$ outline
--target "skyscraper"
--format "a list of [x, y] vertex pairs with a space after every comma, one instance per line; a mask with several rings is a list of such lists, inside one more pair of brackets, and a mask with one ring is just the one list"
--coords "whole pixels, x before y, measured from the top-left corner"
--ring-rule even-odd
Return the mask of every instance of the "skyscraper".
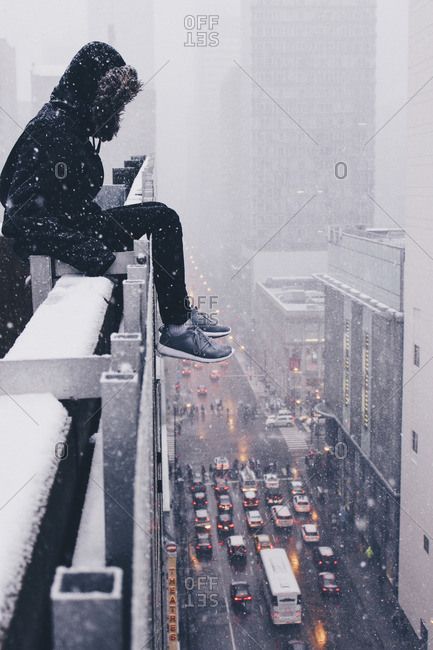
[[373, 148], [363, 146], [374, 131], [375, 63], [375, 0], [313, 0], [307, 3], [296, 0], [254, 0], [244, 3], [243, 30], [245, 45], [240, 74], [250, 78], [249, 102], [251, 110], [250, 148], [251, 152], [250, 181], [251, 202], [245, 208], [243, 220], [251, 248], [256, 249], [272, 237], [265, 249], [277, 251], [309, 248], [326, 248], [327, 224], [370, 224], [373, 210], [366, 191], [372, 188]]
[[2, 110], [0, 110], [0, 164], [3, 164], [10, 148], [17, 136], [18, 128], [14, 123], [17, 118], [17, 94], [16, 71], [16, 62], [15, 49], [10, 45], [6, 39], [0, 37], [0, 103]]
[[431, 432], [433, 416], [432, 392], [433, 380], [433, 302], [432, 298], [433, 274], [433, 193], [432, 189], [433, 167], [433, 86], [431, 82], [431, 61], [433, 57], [433, 3], [412, 0], [410, 4], [409, 27], [409, 80], [408, 97], [413, 97], [407, 107], [408, 143], [407, 159], [408, 163], [406, 228], [410, 235], [407, 239], [404, 286], [405, 290], [405, 319], [401, 487], [399, 601], [425, 650], [433, 648], [433, 619], [432, 615], [433, 587], [432, 575], [433, 533], [433, 449]]

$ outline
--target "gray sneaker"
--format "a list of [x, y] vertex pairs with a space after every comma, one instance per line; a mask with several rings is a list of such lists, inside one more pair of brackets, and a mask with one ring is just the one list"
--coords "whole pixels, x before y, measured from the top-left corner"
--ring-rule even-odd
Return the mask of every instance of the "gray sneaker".
[[202, 330], [193, 325], [185, 330], [186, 331], [177, 336], [170, 334], [168, 327], [162, 327], [159, 343], [157, 345], [157, 350], [161, 355], [166, 356], [203, 362], [204, 363], [213, 363], [225, 360], [232, 356], [234, 351], [232, 347], [227, 345], [215, 345]]
[[231, 333], [231, 328], [227, 326], [218, 325], [217, 321], [205, 313], [203, 312], [199, 312], [196, 307], [191, 310], [190, 320], [193, 324], [201, 329], [208, 337], [213, 338], [217, 338], [222, 337], [227, 335]]

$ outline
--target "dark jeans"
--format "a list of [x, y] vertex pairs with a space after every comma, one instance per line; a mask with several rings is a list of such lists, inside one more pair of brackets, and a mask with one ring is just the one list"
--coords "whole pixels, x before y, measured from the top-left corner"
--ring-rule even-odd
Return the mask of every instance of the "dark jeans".
[[133, 245], [133, 239], [137, 239], [145, 235], [152, 236], [152, 254], [155, 286], [157, 291], [160, 314], [164, 324], [182, 324], [189, 318], [187, 291], [186, 292], [182, 233], [182, 228], [179, 217], [174, 210], [159, 202], [146, 202], [104, 210], [95, 229], [109, 249], [113, 251], [130, 250]]

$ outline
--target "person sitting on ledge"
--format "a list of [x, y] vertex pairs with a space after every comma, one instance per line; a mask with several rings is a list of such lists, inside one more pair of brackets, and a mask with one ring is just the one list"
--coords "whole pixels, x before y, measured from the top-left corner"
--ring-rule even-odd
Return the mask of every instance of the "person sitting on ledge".
[[206, 315], [190, 308], [185, 282], [182, 228], [179, 217], [175, 211], [163, 203], [152, 201], [102, 210], [94, 200], [103, 184], [104, 169], [99, 154], [101, 141], [110, 141], [119, 131], [121, 116], [127, 104], [139, 93], [143, 86], [134, 67], [126, 64], [121, 55], [109, 44], [95, 41], [83, 46], [74, 57], [51, 94], [50, 99], [27, 125], [11, 150], [0, 176], [0, 200], [5, 208], [2, 232], [5, 237], [13, 239], [14, 251], [25, 260], [30, 255], [47, 255], [67, 263], [89, 276], [105, 275], [115, 259], [114, 251], [132, 250], [134, 239], [152, 235], [152, 255], [159, 308], [163, 324], [157, 349], [163, 355], [215, 363], [229, 357], [234, 353], [230, 345], [216, 345], [212, 339], [228, 335], [230, 328], [219, 325]]

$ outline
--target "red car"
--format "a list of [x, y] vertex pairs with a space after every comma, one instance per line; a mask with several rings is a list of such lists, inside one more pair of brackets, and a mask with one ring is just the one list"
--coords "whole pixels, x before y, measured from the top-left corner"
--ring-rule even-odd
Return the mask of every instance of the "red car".
[[329, 572], [320, 572], [318, 578], [319, 587], [323, 595], [334, 595], [338, 596], [341, 595], [341, 591], [337, 581], [336, 574]]

